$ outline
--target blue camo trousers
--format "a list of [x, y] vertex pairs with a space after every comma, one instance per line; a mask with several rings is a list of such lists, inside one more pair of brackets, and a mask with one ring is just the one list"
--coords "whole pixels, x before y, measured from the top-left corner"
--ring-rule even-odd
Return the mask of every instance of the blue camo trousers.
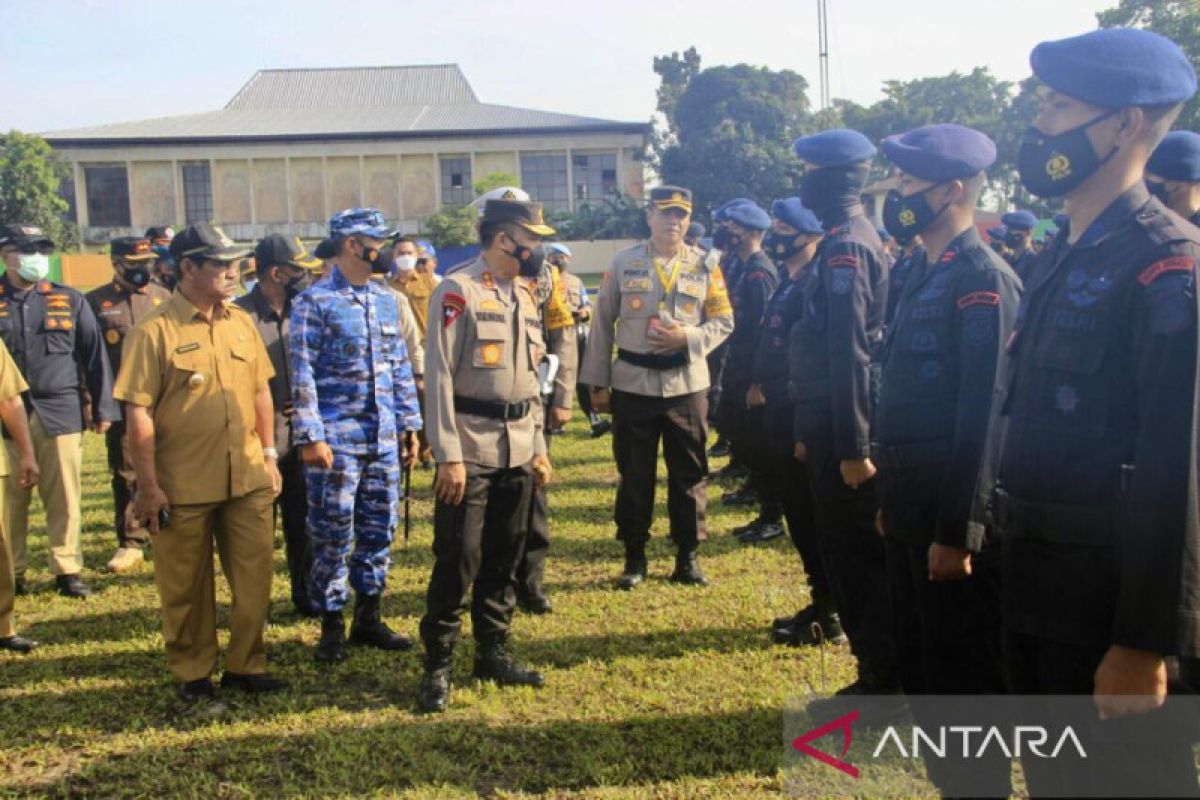
[[305, 464], [308, 504], [307, 531], [313, 546], [313, 561], [309, 592], [311, 604], [317, 611], [338, 611], [348, 603], [350, 587], [361, 594], [374, 595], [382, 593], [386, 580], [400, 496], [400, 468], [395, 450], [377, 455], [358, 455], [334, 451], [333, 467], [329, 470]]

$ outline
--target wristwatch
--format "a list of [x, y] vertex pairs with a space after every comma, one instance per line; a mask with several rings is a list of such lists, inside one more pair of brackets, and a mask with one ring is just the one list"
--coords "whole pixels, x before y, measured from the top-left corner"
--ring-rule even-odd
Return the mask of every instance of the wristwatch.
[[262, 447], [264, 457], [268, 459], [274, 460], [278, 461], [278, 453], [277, 448], [273, 447]]

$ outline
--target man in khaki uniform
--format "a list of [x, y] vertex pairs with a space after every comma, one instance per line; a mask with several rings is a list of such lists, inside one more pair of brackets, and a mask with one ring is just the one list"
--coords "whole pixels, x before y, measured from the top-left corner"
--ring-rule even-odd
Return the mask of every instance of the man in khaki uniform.
[[231, 592], [230, 638], [222, 687], [261, 692], [283, 689], [287, 683], [267, 675], [264, 637], [273, 571], [273, 502], [281, 487], [274, 441], [275, 420], [269, 384], [274, 369], [251, 317], [231, 303], [239, 281], [235, 262], [249, 253], [211, 224], [195, 224], [180, 232], [170, 244], [180, 272], [176, 294], [141, 322], [128, 337], [113, 396], [126, 403], [128, 434], [136, 475], [133, 515], [149, 524], [155, 549], [154, 572], [162, 604], [163, 630], [169, 671], [179, 683], [180, 698], [190, 701], [214, 695], [210, 677], [219, 660], [212, 548], [215, 541]]
[[[39, 471], [35, 458], [27, 416], [21, 396], [29, 388], [5, 346], [0, 345], [0, 417], [19, 454], [17, 480], [24, 489], [37, 485]], [[0, 522], [0, 649], [26, 653], [36, 648], [39, 643], [31, 639], [17, 635], [13, 619], [15, 584], [12, 560], [5, 530]], [[8, 475], [8, 461], [4, 449], [0, 447], [0, 479]], [[4, 493], [0, 491], [0, 519], [3, 518]]]
[[[424, 346], [427, 332], [429, 301], [440, 280], [431, 267], [431, 260], [418, 243], [407, 237], [402, 236], [397, 239], [392, 249], [396, 267], [387, 285], [397, 293], [397, 301], [401, 306], [402, 323], [405, 316], [412, 320], [417, 334], [418, 346], [409, 345], [418, 391], [418, 397], [422, 414], [424, 414]], [[429, 446], [426, 432], [422, 430], [418, 434], [420, 449], [419, 457], [422, 468], [427, 468], [432, 461], [432, 452]]]
[[481, 256], [470, 266], [448, 277], [434, 293], [431, 306], [439, 312], [427, 338], [427, 430], [438, 466], [435, 483], [434, 552], [436, 558], [427, 594], [427, 609], [419, 627], [426, 651], [425, 674], [419, 691], [419, 707], [426, 712], [444, 711], [448, 698], [451, 658], [467, 603], [467, 593], [474, 583], [471, 609], [474, 635], [478, 643], [474, 675], [506, 685], [542, 686], [542, 676], [513, 662], [506, 643], [514, 604], [514, 573], [528, 523], [532, 488], [550, 481], [550, 465], [546, 452], [537, 371], [545, 345], [533, 290], [520, 277], [535, 277], [540, 267], [536, 258], [540, 238], [554, 233], [543, 221], [540, 204], [514, 201], [489, 201], [480, 224]]
[[[710, 381], [706, 357], [733, 330], [733, 315], [720, 268], [706, 265], [702, 252], [683, 243], [692, 207], [690, 190], [667, 185], [652, 190], [647, 216], [652, 239], [618, 253], [604, 276], [594, 310], [591, 337], [580, 379], [591, 386], [594, 409], [612, 412], [614, 456], [620, 476], [614, 516], [618, 537], [625, 545], [625, 566], [617, 587], [629, 590], [646, 578], [645, 543], [649, 537], [653, 514], [658, 445], [661, 436], [668, 475], [668, 506], [671, 536], [678, 549], [672, 582], [690, 585], [707, 584], [695, 556], [699, 541], [705, 539], [707, 396]], [[615, 342], [618, 359], [611, 360]]]
[[[85, 297], [99, 324], [113, 374], [119, 372], [124, 339], [137, 322], [171, 296], [170, 292], [152, 280], [157, 257], [148, 238], [122, 237], [110, 242], [110, 255], [113, 264], [114, 276], [112, 281], [87, 293]], [[119, 549], [106, 566], [111, 572], [120, 573], [132, 570], [144, 562], [143, 549], [149, 541], [148, 531], [127, 514], [134, 490], [134, 473], [126, 442], [124, 419], [113, 423], [106, 433], [105, 438], [114, 502], [114, 523]]]

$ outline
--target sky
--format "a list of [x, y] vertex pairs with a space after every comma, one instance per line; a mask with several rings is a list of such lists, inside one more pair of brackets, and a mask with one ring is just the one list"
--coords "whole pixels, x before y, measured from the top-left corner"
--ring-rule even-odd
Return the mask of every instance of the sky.
[[[483, 102], [629, 121], [645, 121], [653, 115], [658, 78], [652, 71], [652, 57], [697, 46], [704, 66], [744, 63], [797, 71], [808, 79], [814, 107], [818, 96], [817, 0], [741, 0], [717, 3], [706, 0], [604, 0], [592, 3], [523, 0], [192, 0], [0, 0], [0, 128], [38, 132], [220, 109], [257, 69], [272, 68], [458, 63]], [[829, 0], [831, 94], [867, 105], [881, 97], [881, 83], [988, 66], [997, 77], [1015, 82], [1029, 75], [1028, 52], [1039, 41], [1072, 35], [1096, 28], [1095, 13], [1118, 3], [1114, 0]]]

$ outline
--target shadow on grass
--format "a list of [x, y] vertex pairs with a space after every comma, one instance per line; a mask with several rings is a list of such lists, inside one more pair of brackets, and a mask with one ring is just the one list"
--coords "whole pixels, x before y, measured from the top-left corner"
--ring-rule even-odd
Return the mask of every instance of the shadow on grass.
[[306, 794], [366, 795], [448, 785], [490, 796], [501, 791], [546, 792], [717, 777], [734, 773], [775, 774], [782, 761], [780, 711], [754, 708], [714, 714], [630, 717], [617, 721], [560, 721], [514, 725], [488, 725], [470, 717], [396, 721], [353, 727], [329, 728], [283, 736], [254, 736], [206, 741], [203, 746], [148, 746], [137, 753], [94, 761], [65, 779], [28, 787], [55, 796], [102, 796], [119, 790], [136, 794], [151, 788], [156, 796], [216, 796], [223, 788], [252, 796]]

